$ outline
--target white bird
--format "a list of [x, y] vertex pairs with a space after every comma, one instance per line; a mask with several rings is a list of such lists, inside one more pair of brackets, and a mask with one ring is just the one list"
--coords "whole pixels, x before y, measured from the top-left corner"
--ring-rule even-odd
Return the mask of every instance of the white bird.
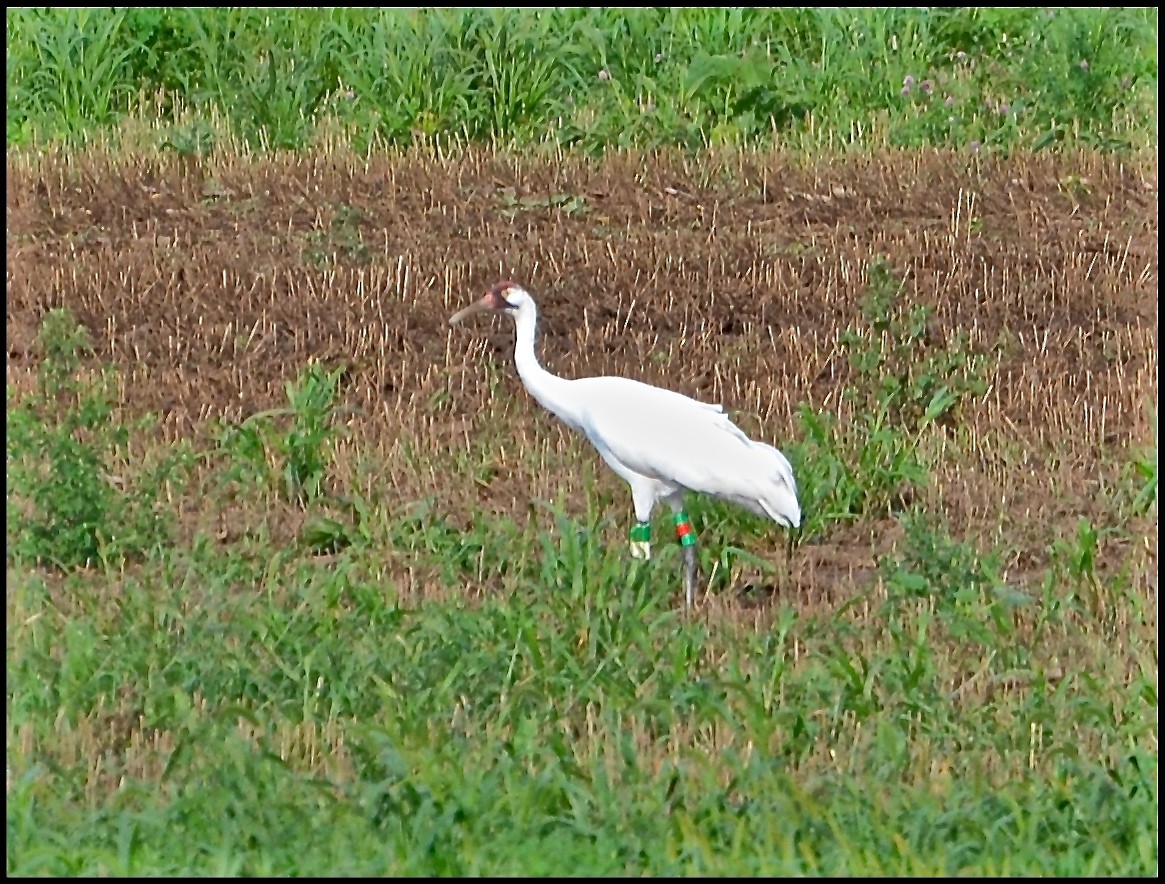
[[508, 281], [495, 284], [482, 298], [450, 317], [451, 326], [478, 312], [506, 313], [514, 318], [516, 328], [515, 365], [523, 385], [540, 405], [586, 436], [610, 468], [630, 485], [637, 524], [630, 532], [633, 557], [650, 558], [650, 521], [656, 502], [665, 501], [673, 511], [677, 538], [682, 547], [685, 600], [690, 608], [699, 576], [695, 533], [682, 504], [684, 492], [692, 491], [732, 502], [788, 528], [797, 528], [802, 520], [796, 483], [790, 462], [776, 447], [752, 440], [730, 420], [721, 406], [700, 402], [682, 394], [624, 377], [610, 376], [568, 379], [552, 375], [539, 364], [535, 352], [537, 309], [533, 297], [520, 285]]

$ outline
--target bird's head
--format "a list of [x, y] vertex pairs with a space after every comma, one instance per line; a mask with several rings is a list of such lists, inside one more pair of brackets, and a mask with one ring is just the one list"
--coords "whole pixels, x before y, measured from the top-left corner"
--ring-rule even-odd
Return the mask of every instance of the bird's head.
[[482, 298], [454, 314], [449, 321], [450, 325], [457, 324], [469, 316], [481, 312], [507, 313], [514, 316], [528, 303], [532, 301], [531, 296], [519, 284], [509, 281], [504, 281], [496, 284], [487, 291]]

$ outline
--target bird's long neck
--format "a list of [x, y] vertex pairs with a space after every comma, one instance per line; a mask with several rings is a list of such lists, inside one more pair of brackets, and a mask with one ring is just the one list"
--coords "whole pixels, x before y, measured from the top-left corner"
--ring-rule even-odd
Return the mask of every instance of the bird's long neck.
[[516, 326], [515, 363], [519, 376], [527, 390], [540, 405], [573, 427], [580, 427], [580, 417], [574, 398], [570, 394], [571, 380], [558, 377], [545, 370], [540, 364], [535, 353], [535, 343], [537, 328], [537, 312], [533, 302], [528, 300], [517, 313], [515, 320]]

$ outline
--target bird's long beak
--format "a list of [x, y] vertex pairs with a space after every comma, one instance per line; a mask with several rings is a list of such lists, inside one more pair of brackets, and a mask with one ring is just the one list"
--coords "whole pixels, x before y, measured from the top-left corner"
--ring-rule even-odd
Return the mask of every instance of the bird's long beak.
[[449, 325], [456, 325], [467, 317], [480, 312], [485, 312], [492, 309], [489, 297], [488, 295], [454, 314], [449, 320]]

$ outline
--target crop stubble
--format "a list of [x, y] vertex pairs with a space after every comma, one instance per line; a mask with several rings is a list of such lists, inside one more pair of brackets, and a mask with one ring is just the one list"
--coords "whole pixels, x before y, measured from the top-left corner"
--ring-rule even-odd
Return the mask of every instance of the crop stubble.
[[[1021, 549], [1009, 566], [1018, 574], [1040, 563], [1050, 537], [1071, 532], [1079, 515], [1103, 523], [1101, 485], [1138, 446], [1152, 445], [1157, 369], [1156, 167], [1094, 154], [993, 159], [930, 151], [800, 162], [779, 154], [705, 156], [614, 154], [603, 161], [536, 155], [518, 158], [477, 147], [449, 159], [424, 150], [366, 160], [329, 153], [195, 160], [165, 155], [8, 155], [7, 378], [10, 391], [28, 388], [35, 363], [33, 339], [47, 308], [70, 306], [90, 330], [99, 358], [119, 364], [126, 413], [157, 412], [166, 437], [198, 435], [211, 415], [236, 419], [283, 403], [284, 387], [313, 359], [349, 365], [342, 401], [360, 409], [337, 461], [337, 482], [357, 484], [354, 452], [363, 451], [398, 502], [432, 497], [456, 516], [478, 506], [519, 516], [535, 496], [582, 510], [582, 449], [523, 393], [510, 364], [511, 328], [496, 320], [450, 331], [446, 317], [500, 277], [526, 282], [541, 300], [543, 362], [562, 375], [623, 374], [725, 404], [746, 430], [781, 446], [795, 430], [798, 403], [845, 411], [837, 393], [851, 375], [837, 336], [858, 318], [868, 261], [881, 254], [906, 278], [905, 296], [936, 308], [930, 334], [939, 342], [961, 328], [988, 358], [989, 393], [963, 412], [964, 427], [946, 430], [959, 455], [941, 458], [927, 501], [963, 533], [1009, 538]], [[841, 529], [789, 562], [789, 590], [810, 598], [844, 589], [886, 543], [882, 523]], [[494, 467], [482, 482], [440, 468], [457, 449], [472, 450]], [[1156, 522], [1146, 520], [1139, 586], [1156, 595]], [[619, 481], [596, 469], [618, 507], [629, 503]], [[1104, 555], [1099, 568], [1116, 567], [1128, 550]], [[780, 555], [776, 530], [758, 553]]]

